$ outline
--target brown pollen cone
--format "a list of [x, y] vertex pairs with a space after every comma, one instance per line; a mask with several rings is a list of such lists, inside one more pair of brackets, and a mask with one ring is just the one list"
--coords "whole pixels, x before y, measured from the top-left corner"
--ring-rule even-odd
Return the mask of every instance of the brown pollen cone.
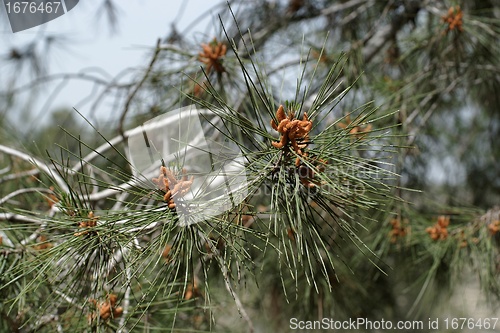
[[159, 177], [151, 179], [157, 185], [158, 189], [164, 193], [163, 200], [164, 202], [168, 203], [168, 207], [171, 209], [175, 209], [176, 205], [174, 200], [183, 197], [190, 189], [194, 179], [194, 176], [188, 179], [187, 173], [185, 169], [182, 169], [182, 177], [178, 180], [172, 171], [161, 165], [160, 169], [160, 173]]
[[226, 71], [222, 64], [222, 58], [226, 55], [227, 51], [227, 46], [223, 43], [218, 41], [214, 37], [213, 41], [207, 44], [203, 43], [201, 46], [203, 51], [199, 53], [198, 60], [206, 65], [206, 72], [209, 73], [213, 69], [218, 73], [222, 73]]

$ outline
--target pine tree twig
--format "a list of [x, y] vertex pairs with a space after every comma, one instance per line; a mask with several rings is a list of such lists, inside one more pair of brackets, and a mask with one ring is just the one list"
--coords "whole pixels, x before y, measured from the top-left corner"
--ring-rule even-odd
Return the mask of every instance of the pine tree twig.
[[125, 328], [125, 324], [130, 305], [130, 296], [131, 290], [132, 276], [129, 265], [125, 268], [126, 282], [127, 286], [124, 295], [122, 305], [123, 311], [118, 325], [119, 329], [116, 331], [119, 333], [126, 333], [129, 331]]
[[5, 182], [22, 178], [31, 176], [35, 176], [39, 174], [40, 172], [41, 171], [35, 168], [30, 170], [18, 172], [7, 174], [1, 178], [0, 179], [0, 184]]
[[0, 97], [8, 97], [9, 95], [22, 93], [23, 91], [32, 89], [38, 85], [46, 85], [48, 82], [58, 80], [66, 81], [72, 79], [77, 79], [85, 81], [90, 81], [96, 84], [109, 87], [121, 88], [122, 89], [128, 88], [133, 85], [128, 83], [124, 84], [113, 84], [97, 76], [91, 75], [87, 73], [62, 73], [58, 74], [54, 74], [49, 76], [40, 77], [29, 83], [20, 87], [14, 88], [7, 93], [0, 93]]
[[358, 5], [368, 2], [372, 1], [370, 0], [351, 0], [344, 3], [336, 3], [328, 7], [321, 10], [321, 14], [324, 15], [331, 15]]
[[47, 174], [51, 176], [63, 192], [69, 192], [69, 189], [66, 183], [56, 172], [46, 165], [43, 162], [32, 156], [15, 149], [1, 145], [0, 146], [0, 151], [12, 156], [15, 156], [21, 159], [31, 163], [35, 165], [39, 169], [43, 170]]
[[40, 227], [34, 232], [30, 235], [28, 236], [24, 239], [19, 242], [22, 246], [26, 246], [28, 243], [33, 242], [39, 237], [41, 232], [44, 228], [46, 225], [46, 223], [43, 223], [41, 227]]
[[217, 261], [224, 279], [225, 288], [230, 294], [233, 298], [237, 307], [238, 311], [242, 317], [248, 324], [248, 332], [253, 333], [254, 331], [254, 327], [253, 323], [245, 309], [238, 295], [234, 290], [231, 283], [227, 267], [217, 248], [204, 233], [199, 232], [199, 235], [210, 248], [213, 256]]
[[57, 314], [48, 314], [41, 317], [35, 322], [33, 326], [25, 328], [23, 328], [18, 332], [22, 333], [26, 333], [37, 332], [44, 327], [54, 322], [57, 322], [56, 325], [57, 332], [63, 332], [62, 327], [59, 322], [58, 322], [60, 318]]
[[87, 166], [88, 177], [89, 181], [92, 186], [92, 190], [89, 192], [93, 194], [98, 192], [99, 191], [99, 187], [98, 182], [96, 176], [96, 174], [93, 167]]
[[[12, 248], [14, 247], [14, 245], [13, 243], [7, 235], [8, 234], [5, 234], [3, 230], [0, 230], [0, 235], [1, 245], [6, 246]], [[0, 253], [3, 254], [7, 252], [3, 248], [1, 251], [0, 249]]]
[[129, 253], [130, 250], [128, 246], [124, 247], [121, 247], [117, 249], [113, 255], [109, 260], [107, 266], [106, 264], [107, 269], [106, 276], [108, 276], [112, 274], [117, 264], [121, 262], [125, 256]]
[[356, 19], [362, 13], [367, 11], [369, 7], [373, 6], [376, 2], [375, 0], [370, 0], [372, 1], [368, 1], [346, 16], [341, 20], [340, 25], [343, 26], [350, 23], [352, 21]]
[[[496, 66], [489, 64], [483, 64], [479, 63], [475, 64], [471, 64], [463, 62], [458, 62], [446, 61], [442, 63], [442, 64], [447, 67], [452, 68], [456, 68], [458, 65], [461, 70], [471, 69], [471, 66], [475, 69], [483, 71], [490, 73], [494, 72], [495, 73], [500, 73], [500, 68]], [[477, 78], [480, 79], [482, 78]], [[478, 81], [481, 82], [483, 81]]]
[[417, 116], [421, 113], [421, 109], [433, 98], [438, 94], [438, 91], [428, 92], [427, 96], [420, 101], [417, 108], [405, 119], [404, 124], [406, 126], [407, 126], [413, 122]]
[[161, 50], [160, 44], [162, 39], [158, 39], [156, 46], [155, 51], [147, 69], [143, 77], [129, 95], [127, 99], [119, 121], [119, 125], [118, 130], [119, 133], [123, 138], [125, 133], [123, 128], [126, 117], [130, 107], [132, 101], [139, 90], [147, 79], [155, 64], [158, 58], [158, 56]]
[[246, 311], [238, 295], [234, 290], [231, 285], [228, 275], [227, 268], [219, 257], [217, 261], [221, 261], [220, 263], [226, 289], [229, 292], [233, 298], [235, 302], [239, 312], [248, 325], [248, 332], [253, 333], [254, 331], [254, 326], [252, 321]]
[[357, 42], [353, 45], [357, 45], [359, 43], [364, 46], [368, 40], [377, 32], [380, 26], [381, 22], [384, 22], [387, 18], [388, 12], [389, 14], [390, 9], [394, 4], [395, 0], [389, 0], [391, 1], [387, 1], [387, 3], [385, 7], [380, 16], [373, 25], [372, 29], [368, 32], [360, 42]]
[[378, 29], [378, 30], [366, 43], [362, 51], [362, 56], [365, 63], [370, 62], [374, 56], [378, 53], [387, 42], [391, 40], [404, 25], [412, 20], [414, 20], [421, 7], [420, 1], [414, 0], [408, 1], [404, 11], [393, 18], [391, 23]]
[[67, 302], [76, 307], [80, 310], [84, 311], [84, 307], [82, 305], [81, 306], [77, 300], [67, 295], [59, 290], [55, 290], [54, 292]]
[[193, 56], [193, 55], [182, 48], [174, 44], [161, 44], [157, 47], [159, 47], [161, 51], [169, 51], [186, 56], [189, 56], [193, 58], [194, 59], [198, 56], [196, 55]]
[[111, 211], [118, 211], [126, 209], [123, 206], [127, 197], [131, 194], [130, 193], [126, 191], [124, 191], [116, 198], [116, 202], [111, 209]]
[[24, 189], [19, 189], [15, 191], [8, 194], [2, 198], [0, 198], [0, 205], [4, 204], [5, 203], [12, 198], [18, 195], [24, 194], [27, 193], [34, 193], [32, 192], [41, 193], [49, 193], [53, 192], [49, 189], [43, 188], [22, 188]]
[[[1, 169], [0, 170], [0, 175], [2, 175], [6, 174], [10, 172], [12, 168], [12, 160], [10, 160], [10, 164], [5, 167]], [[0, 181], [1, 183], [1, 178]], [[31, 169], [30, 171], [32, 171]]]
[[25, 223], [25, 222], [37, 224], [42, 224], [43, 222], [41, 219], [24, 215], [12, 213], [0, 213], [0, 220], [2, 220], [12, 222]]
[[[433, 103], [428, 109], [427, 111], [422, 118], [422, 120], [420, 124], [414, 129], [409, 132], [407, 145], [409, 146], [413, 145], [414, 142], [417, 136], [419, 131], [423, 128], [426, 123], [438, 106], [438, 100], [437, 100], [433, 102]], [[461, 79], [457, 78], [450, 83], [446, 89], [439, 94], [446, 94], [450, 92], [454, 89]]]
[[441, 17], [445, 12], [445, 10], [441, 10], [435, 6], [434, 5], [434, 1], [425, 0], [425, 7], [427, 11], [439, 17]]

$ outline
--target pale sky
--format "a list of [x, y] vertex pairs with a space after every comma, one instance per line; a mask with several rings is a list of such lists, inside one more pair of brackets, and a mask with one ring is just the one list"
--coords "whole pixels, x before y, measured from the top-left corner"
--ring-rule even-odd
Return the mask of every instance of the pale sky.
[[[221, 2], [214, 0], [140, 0], [114, 1], [118, 6], [118, 22], [116, 34], [111, 33], [104, 12], [99, 21], [95, 16], [99, 9], [91, 7], [90, 3], [99, 5], [104, 1], [82, 1], [72, 10], [60, 17], [41, 26], [13, 34], [6, 20], [5, 8], [2, 3], [0, 10], [0, 36], [1, 40], [0, 53], [2, 57], [0, 61], [0, 84], [4, 84], [5, 76], [16, 74], [5, 62], [4, 58], [12, 48], [28, 43], [42, 33], [56, 35], [64, 37], [63, 44], [57, 45], [49, 57], [51, 60], [49, 68], [50, 74], [87, 72], [96, 74], [108, 79], [128, 68], [144, 67], [149, 62], [149, 50], [154, 47], [157, 39], [166, 37], [170, 31], [171, 23], [175, 22], [177, 29], [181, 33], [188, 28], [187, 34], [204, 33], [213, 26], [213, 18], [203, 14]], [[58, 81], [45, 85], [41, 101], [33, 106], [32, 113], [46, 119], [46, 111], [59, 107], [76, 107], [85, 114], [89, 103], [85, 103], [85, 98], [93, 94], [92, 85], [87, 82], [75, 80], [63, 85]], [[24, 73], [20, 73], [22, 80], [27, 82], [30, 78]], [[64, 87], [56, 94], [58, 83]], [[104, 107], [99, 113], [107, 112]], [[47, 103], [47, 96], [51, 97]]]

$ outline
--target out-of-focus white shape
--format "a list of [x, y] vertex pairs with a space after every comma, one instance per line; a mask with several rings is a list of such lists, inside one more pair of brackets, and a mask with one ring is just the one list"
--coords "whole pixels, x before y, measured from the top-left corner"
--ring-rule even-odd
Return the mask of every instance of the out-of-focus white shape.
[[2, 239], [3, 246], [4, 245], [10, 247], [14, 247], [14, 244], [12, 242], [5, 233], [1, 230], [0, 231], [0, 236]]
[[243, 156], [239, 146], [229, 139], [221, 118], [211, 111], [206, 109], [197, 109], [194, 105], [175, 110], [154, 118], [131, 131], [128, 140], [128, 157], [134, 169], [134, 176], [153, 188], [157, 185], [150, 180], [159, 177], [162, 164], [176, 174], [179, 180], [183, 175], [181, 170], [185, 169], [188, 180], [194, 175], [194, 180], [189, 191], [182, 198], [174, 197], [174, 201], [181, 225], [187, 225], [199, 222], [213, 216], [218, 215], [230, 209], [241, 202], [247, 195], [247, 180]]

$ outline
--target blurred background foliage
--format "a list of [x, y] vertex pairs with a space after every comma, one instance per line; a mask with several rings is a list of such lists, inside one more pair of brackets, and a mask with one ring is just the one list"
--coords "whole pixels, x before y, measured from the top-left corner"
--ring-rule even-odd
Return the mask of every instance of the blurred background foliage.
[[[389, 158], [398, 177], [394, 182], [393, 199], [388, 201], [384, 210], [369, 210], [364, 216], [371, 220], [359, 234], [364, 244], [376, 254], [383, 271], [374, 266], [355, 246], [343, 244], [338, 250], [346, 264], [337, 264], [329, 282], [319, 279], [317, 286], [309, 284], [305, 275], [288, 280], [277, 267], [278, 254], [270, 251], [254, 257], [256, 270], [238, 288], [256, 331], [287, 331], [289, 317], [311, 320], [329, 316], [340, 319], [357, 317], [402, 319], [435, 317], [439, 306], [448, 306], [453, 294], [461, 293], [462, 283], [479, 280], [479, 287], [472, 292], [478, 301], [486, 297], [494, 309], [499, 293], [500, 262], [498, 229], [500, 188], [500, 48], [500, 5], [497, 1], [395, 0], [253, 0], [214, 5], [213, 35], [200, 34], [193, 36], [180, 35], [174, 24], [169, 34], [158, 31], [159, 40], [141, 69], [134, 69], [130, 82], [117, 81], [101, 82], [89, 73], [87, 79], [96, 81], [96, 91], [92, 98], [92, 108], [98, 111], [107, 102], [114, 100], [114, 113], [105, 121], [90, 121], [104, 137], [110, 138], [167, 111], [195, 102], [201, 105], [217, 104], [219, 98], [252, 121], [260, 121], [251, 111], [255, 106], [251, 93], [265, 93], [267, 100], [259, 101], [261, 109], [297, 99], [297, 78], [302, 75], [307, 83], [298, 88], [301, 97], [307, 84], [309, 95], [302, 101], [305, 108], [311, 106], [330, 70], [344, 53], [346, 57], [337, 92], [349, 88], [348, 92], [317, 126], [322, 129], [337, 122], [336, 129], [347, 127], [353, 136], [364, 128], [349, 123], [359, 112], [354, 111], [372, 101], [376, 108], [369, 117], [378, 121], [365, 125], [379, 136], [365, 144], [395, 149]], [[62, 153], [55, 143], [74, 153], [83, 148], [75, 137], [95, 148], [105, 141], [72, 109], [47, 110], [52, 118], [41, 126], [29, 111], [34, 99], [26, 98], [26, 92], [38, 97], [44, 81], [55, 79], [44, 65], [50, 55], [49, 49], [65, 43], [54, 36], [39, 36], [32, 43], [3, 51], [3, 66], [31, 73], [31, 85], [18, 85], [14, 73], [3, 82], [10, 82], [0, 89], [1, 125], [0, 144], [20, 148], [42, 159]], [[209, 275], [217, 330], [235, 331], [241, 323], [231, 300], [218, 274]], [[191, 309], [177, 319], [180, 327], [210, 329], [210, 319]], [[4, 176], [1, 194], [5, 196], [16, 188], [34, 186], [24, 181], [8, 182]], [[112, 0], [105, 0], [101, 5], [109, 10], [109, 22], [113, 27], [121, 25]], [[353, 154], [360, 159], [370, 157], [371, 149], [360, 141]], [[3, 328], [13, 327], [16, 316], [2, 307]], [[19, 127], [9, 115], [14, 110], [21, 110], [27, 128]], [[242, 62], [257, 87], [263, 82], [265, 89], [249, 89]], [[266, 212], [265, 199], [250, 203]], [[469, 316], [479, 316], [472, 306], [455, 311], [473, 311]], [[0, 161], [5, 169], [11, 160], [5, 156]], [[259, 227], [259, 217], [254, 213], [255, 229]], [[439, 312], [459, 317], [458, 313]], [[304, 73], [297, 69], [304, 64]], [[91, 149], [83, 147], [84, 155]], [[25, 165], [15, 170], [27, 170]], [[63, 152], [64, 158], [73, 157]]]

